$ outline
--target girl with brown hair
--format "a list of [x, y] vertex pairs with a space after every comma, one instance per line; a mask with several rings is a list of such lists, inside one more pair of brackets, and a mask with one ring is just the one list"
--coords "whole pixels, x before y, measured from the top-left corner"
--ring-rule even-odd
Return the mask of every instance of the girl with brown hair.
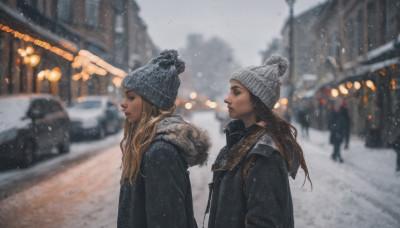
[[117, 227], [197, 227], [194, 217], [190, 179], [187, 170], [189, 166], [201, 165], [206, 162], [210, 145], [208, 135], [191, 124], [187, 123], [178, 115], [174, 115], [174, 105], [180, 83], [178, 75], [184, 71], [185, 66], [183, 61], [179, 59], [177, 51], [167, 49], [145, 66], [134, 71], [125, 77], [122, 83], [124, 100], [121, 105], [126, 117], [124, 129], [124, 135], [120, 145], [122, 152], [122, 172]]
[[209, 228], [227, 227], [231, 228], [256, 227], [294, 227], [293, 208], [288, 176], [295, 177], [300, 166], [304, 170], [306, 178], [311, 182], [302, 149], [296, 141], [297, 133], [296, 129], [289, 123], [275, 114], [272, 110], [280, 95], [280, 78], [286, 71], [288, 64], [287, 59], [278, 55], [273, 55], [261, 66], [252, 66], [238, 69], [232, 74], [230, 92], [224, 101], [227, 105], [230, 117], [234, 120], [229, 123], [226, 128], [227, 145], [222, 148], [213, 165], [212, 170], [214, 174], [213, 181], [210, 185], [210, 197], [207, 209], [210, 213], [209, 220]]

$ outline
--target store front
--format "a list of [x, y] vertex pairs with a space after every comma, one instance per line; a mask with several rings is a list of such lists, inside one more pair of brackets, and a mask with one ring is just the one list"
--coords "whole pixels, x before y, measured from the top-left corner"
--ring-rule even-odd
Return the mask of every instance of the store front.
[[58, 95], [65, 101], [69, 101], [69, 95], [70, 81], [68, 77], [71, 71], [71, 63], [79, 49], [77, 45], [54, 34], [28, 21], [21, 15], [17, 14], [6, 6], [0, 4], [0, 40], [2, 52], [0, 55], [0, 94], [39, 93], [48, 93]]
[[[58, 35], [43, 28], [31, 22], [5, 5], [0, 3], [0, 95], [28, 93], [46, 93], [59, 96], [67, 103], [83, 96], [92, 95], [110, 95], [115, 96], [122, 80], [126, 73], [122, 70], [115, 67], [97, 56], [86, 50], [80, 50], [77, 44], [63, 38]], [[85, 40], [86, 45], [94, 45]], [[108, 54], [103, 50], [101, 53], [106, 56]]]

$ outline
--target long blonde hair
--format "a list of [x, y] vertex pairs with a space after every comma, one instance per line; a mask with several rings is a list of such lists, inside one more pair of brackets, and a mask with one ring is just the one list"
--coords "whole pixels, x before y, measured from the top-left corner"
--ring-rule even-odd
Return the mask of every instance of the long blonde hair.
[[157, 128], [160, 121], [175, 111], [175, 106], [170, 109], [165, 111], [161, 110], [154, 105], [144, 99], [143, 98], [142, 107], [142, 112], [139, 120], [134, 123], [129, 123], [126, 119], [124, 125], [124, 134], [123, 138], [120, 143], [120, 147], [122, 152], [122, 165], [121, 163], [122, 174], [120, 182], [121, 184], [128, 178], [131, 185], [132, 185], [137, 176], [140, 172], [140, 167], [142, 158], [144, 153], [150, 145], [154, 138], [155, 137]]

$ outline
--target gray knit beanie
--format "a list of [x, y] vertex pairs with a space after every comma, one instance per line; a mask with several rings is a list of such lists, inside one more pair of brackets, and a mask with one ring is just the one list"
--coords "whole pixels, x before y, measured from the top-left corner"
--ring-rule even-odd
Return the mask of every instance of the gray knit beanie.
[[274, 54], [267, 59], [263, 65], [259, 66], [251, 66], [237, 69], [232, 75], [231, 80], [235, 80], [239, 82], [245, 86], [249, 91], [260, 99], [268, 108], [272, 110], [275, 104], [279, 100], [280, 94], [280, 90], [281, 82], [279, 78], [284, 75], [288, 66], [288, 61], [286, 58], [276, 54]]
[[158, 56], [151, 60], [147, 65], [137, 69], [126, 76], [125, 77], [122, 82], [122, 86], [127, 88], [141, 95], [145, 99], [159, 108], [163, 110], [167, 110], [173, 106], [177, 96], [179, 85], [180, 87], [180, 81], [178, 74], [182, 73], [185, 69], [185, 64], [182, 60], [178, 58], [178, 52], [175, 50], [165, 50]]

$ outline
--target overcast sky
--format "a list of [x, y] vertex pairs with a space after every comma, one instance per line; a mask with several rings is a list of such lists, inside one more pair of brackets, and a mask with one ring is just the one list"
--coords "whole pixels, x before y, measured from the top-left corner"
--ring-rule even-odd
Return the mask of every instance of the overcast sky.
[[[183, 48], [186, 42], [186, 36], [191, 33], [201, 33], [207, 39], [213, 36], [217, 36], [228, 42], [234, 51], [235, 58], [241, 65], [256, 65], [260, 64], [261, 58], [259, 54], [259, 50], [265, 50], [268, 44], [275, 38], [280, 38], [283, 25], [289, 14], [289, 10], [288, 6], [284, 0], [136, 0], [140, 8], [140, 16], [148, 27], [148, 31], [155, 45], [162, 49], [168, 49], [172, 48], [176, 49]], [[296, 15], [325, 1], [323, 0], [296, 0], [294, 10]]]

